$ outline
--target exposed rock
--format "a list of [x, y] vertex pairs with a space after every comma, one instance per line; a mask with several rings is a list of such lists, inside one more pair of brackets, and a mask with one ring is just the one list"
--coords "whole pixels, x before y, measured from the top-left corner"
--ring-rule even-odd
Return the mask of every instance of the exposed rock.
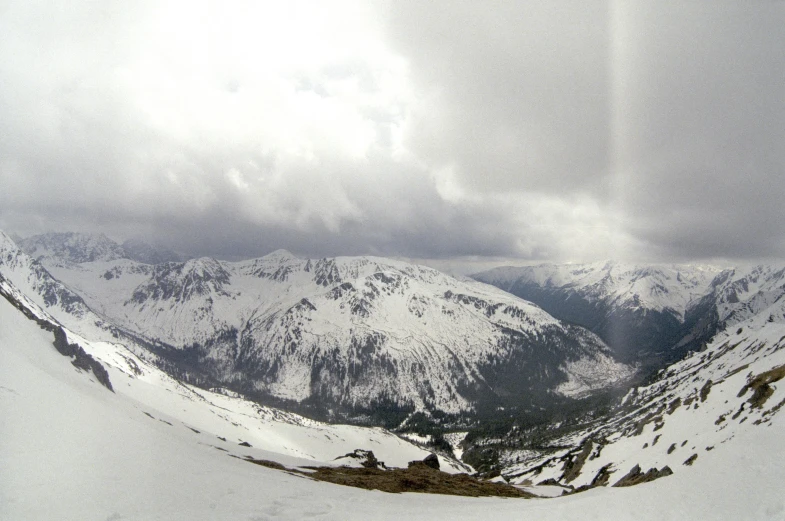
[[431, 454], [424, 458], [423, 463], [428, 466], [430, 467], [438, 470], [440, 468], [440, 464], [438, 458], [435, 454]]
[[439, 470], [440, 466], [438, 458], [435, 454], [430, 454], [421, 461], [412, 461], [408, 463], [408, 467], [410, 468], [418, 466], [424, 466], [428, 467], [432, 469]]
[[769, 384], [779, 381], [785, 376], [785, 365], [782, 365], [760, 374], [752, 378], [743, 386], [738, 395], [740, 397], [747, 393], [747, 389], [753, 389], [753, 394], [748, 400], [752, 408], [756, 408], [760, 409], [765, 403], [775, 390]]
[[108, 373], [104, 366], [89, 354], [85, 352], [83, 348], [77, 344], [68, 342], [65, 331], [60, 327], [54, 330], [54, 340], [53, 344], [58, 351], [64, 356], [73, 357], [72, 364], [79, 369], [92, 372], [99, 383], [114, 393]]
[[363, 468], [386, 468], [385, 464], [377, 459], [371, 450], [356, 449], [355, 451], [336, 458], [336, 461], [341, 459], [348, 458], [357, 460]]
[[564, 483], [569, 483], [578, 477], [582, 468], [591, 452], [593, 443], [591, 440], [586, 440], [581, 448], [581, 452], [574, 456], [569, 456], [569, 459], [565, 460], [563, 468], [564, 472], [561, 479]]
[[700, 400], [701, 402], [705, 402], [710, 392], [712, 385], [712, 380], [707, 380], [703, 387], [701, 388], [700, 393]]
[[646, 473], [642, 473], [639, 465], [636, 465], [630, 470], [631, 471], [612, 486], [619, 487], [632, 486], [647, 482], [649, 482], [662, 477], [668, 476], [673, 474], [672, 470], [667, 465], [658, 471], [656, 468], [651, 468]]
[[610, 469], [612, 465], [608, 464], [601, 468], [593, 479], [589, 486], [592, 487], [605, 486], [608, 484], [610, 476], [614, 471]]

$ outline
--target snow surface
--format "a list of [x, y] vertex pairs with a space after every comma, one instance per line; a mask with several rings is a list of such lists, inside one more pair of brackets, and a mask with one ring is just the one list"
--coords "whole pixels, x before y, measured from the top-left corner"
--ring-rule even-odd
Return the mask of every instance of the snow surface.
[[[663, 520], [674, 519], [785, 519], [785, 497], [781, 494], [785, 470], [778, 456], [783, 450], [782, 416], [774, 416], [770, 425], [741, 432], [727, 444], [728, 450], [705, 452], [695, 466], [653, 483], [622, 489], [598, 489], [569, 497], [535, 500], [472, 498], [415, 494], [390, 494], [333, 485], [247, 463], [229, 455], [264, 457], [274, 454], [219, 441], [211, 431], [194, 432], [198, 422], [215, 415], [205, 401], [193, 400], [187, 390], [165, 387], [155, 392], [144, 386], [157, 387], [162, 383], [133, 377], [106, 359], [116, 394], [109, 391], [75, 368], [51, 346], [52, 337], [0, 298], [0, 440], [0, 518], [12, 520], [66, 519], [143, 520], [333, 519], [340, 520], [392, 519], [501, 519], [596, 520], [619, 519]], [[192, 410], [168, 410], [160, 395], [170, 394], [174, 403], [191, 404]], [[256, 419], [237, 432], [261, 443], [266, 434], [254, 434]], [[290, 465], [303, 462], [293, 456], [277, 455]], [[219, 420], [205, 421], [208, 426], [226, 425]], [[139, 401], [155, 394], [155, 404]], [[139, 386], [138, 395], [123, 390]]]

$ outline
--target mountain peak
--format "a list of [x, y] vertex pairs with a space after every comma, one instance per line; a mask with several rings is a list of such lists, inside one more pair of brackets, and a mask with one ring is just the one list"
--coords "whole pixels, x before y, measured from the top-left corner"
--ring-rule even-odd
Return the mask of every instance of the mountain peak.
[[279, 249], [267, 254], [262, 258], [269, 260], [282, 261], [295, 260], [299, 260], [299, 258], [287, 250], [283, 249]]
[[103, 234], [94, 234], [70, 232], [47, 233], [26, 238], [22, 240], [20, 246], [32, 257], [36, 259], [47, 257], [54, 257], [64, 261], [78, 263], [113, 260], [125, 257], [121, 246]]

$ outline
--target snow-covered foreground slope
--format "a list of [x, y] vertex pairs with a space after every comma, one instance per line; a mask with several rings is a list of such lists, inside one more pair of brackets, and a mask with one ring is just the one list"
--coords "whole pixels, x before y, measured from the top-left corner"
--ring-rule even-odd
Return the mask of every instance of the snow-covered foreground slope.
[[[577, 397], [626, 381], [634, 369], [615, 361], [601, 339], [582, 328], [561, 323], [538, 307], [488, 285], [455, 279], [428, 267], [375, 257], [342, 257], [316, 260], [300, 259], [282, 250], [258, 259], [234, 263], [207, 258], [151, 266], [123, 258], [100, 237], [50, 236], [28, 243], [31, 253], [40, 254], [41, 264], [29, 258], [0, 232], [0, 253], [5, 252], [6, 264], [18, 266], [8, 277], [35, 292], [47, 269], [98, 318], [155, 343], [162, 342], [172, 348], [155, 351], [175, 368], [186, 370], [259, 399], [306, 407], [313, 415], [367, 419], [387, 406], [389, 417], [370, 420], [397, 423], [416, 409], [459, 414], [476, 414], [479, 403], [489, 411], [497, 407], [527, 407], [562, 396]], [[77, 331], [93, 334], [96, 320], [71, 320], [64, 312], [56, 316]], [[0, 272], [6, 269], [0, 258]]]
[[[611, 519], [785, 519], [785, 504], [779, 484], [785, 479], [785, 468], [776, 456], [783, 453], [783, 415], [772, 415], [768, 424], [743, 430], [675, 475], [636, 487], [621, 489], [602, 488], [569, 497], [543, 500], [480, 499], [416, 494], [388, 494], [333, 485], [247, 463], [230, 455], [275, 459], [290, 465], [303, 465], [309, 455], [319, 458], [333, 454], [327, 447], [344, 447], [338, 440], [352, 438], [350, 432], [367, 432], [366, 440], [378, 440], [371, 448], [385, 460], [416, 458], [420, 450], [389, 439], [381, 432], [295, 421], [291, 414], [272, 419], [251, 404], [183, 386], [156, 372], [118, 346], [92, 342], [70, 335], [107, 368], [115, 392], [100, 385], [92, 373], [79, 371], [52, 346], [52, 336], [0, 297], [0, 492], [0, 518], [14, 520], [63, 519], [199, 520], [282, 519], [494, 519], [602, 520]], [[725, 411], [719, 383], [698, 410]], [[14, 297], [34, 310], [21, 294]], [[238, 446], [239, 440], [248, 441], [253, 447]], [[36, 310], [40, 318], [48, 320], [44, 312]], [[778, 390], [769, 401], [779, 400]]]

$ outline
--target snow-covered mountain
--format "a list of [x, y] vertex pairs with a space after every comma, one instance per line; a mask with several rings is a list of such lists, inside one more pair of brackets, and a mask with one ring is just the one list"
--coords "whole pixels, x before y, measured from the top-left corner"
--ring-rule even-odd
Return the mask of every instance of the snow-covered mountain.
[[90, 234], [70, 232], [63, 233], [50, 233], [32, 236], [14, 241], [27, 253], [36, 260], [46, 259], [52, 262], [63, 262], [76, 263], [112, 260], [125, 258], [148, 264], [156, 264], [164, 262], [173, 262], [182, 260], [178, 254], [168, 249], [154, 246], [138, 239], [130, 239], [120, 244], [101, 234]]
[[[699, 349], [732, 318], [731, 313], [742, 313], [748, 305], [756, 309], [784, 292], [776, 286], [782, 278], [781, 269], [766, 267], [741, 268], [725, 270], [709, 266], [681, 265], [628, 265], [612, 261], [580, 265], [545, 265], [515, 268], [508, 266], [473, 275], [475, 279], [491, 284], [537, 304], [558, 318], [582, 325], [596, 333], [611, 347], [618, 358], [629, 363], [640, 363], [655, 370], [664, 365], [678, 360], [691, 350]], [[765, 297], [754, 295], [758, 287], [767, 292]]]
[[[627, 395], [624, 407], [602, 422], [567, 436], [553, 437], [551, 448], [504, 453], [505, 476], [542, 495], [593, 484], [643, 481], [662, 476], [641, 486], [612, 488], [598, 486], [581, 494], [545, 500], [522, 500], [380, 493], [313, 481], [305, 475], [247, 463], [248, 458], [273, 461], [295, 469], [313, 465], [340, 465], [347, 459], [335, 457], [366, 447], [391, 466], [422, 458], [425, 452], [380, 429], [327, 425], [243, 400], [222, 388], [209, 391], [178, 382], [116, 342], [92, 340], [70, 330], [35, 303], [44, 301], [37, 293], [27, 296], [5, 276], [22, 280], [23, 265], [36, 266], [36, 262], [3, 246], [0, 288], [0, 411], [2, 418], [0, 513], [1, 519], [306, 519], [475, 519], [491, 515], [496, 519], [545, 518], [555, 521], [582, 519], [782, 519], [785, 511], [780, 484], [785, 478], [785, 469], [776, 456], [783, 452], [785, 421], [781, 385], [785, 362], [785, 326], [781, 299], [754, 316], [735, 322], [733, 331], [720, 334], [705, 350], [663, 371], [658, 380]], [[69, 317], [59, 300], [45, 307]], [[442, 469], [459, 470], [441, 458]], [[63, 293], [69, 291], [57, 281], [49, 281]]]
[[[635, 349], [668, 350], [674, 355], [688, 349], [687, 356], [664, 366], [644, 385], [633, 389], [619, 406], [609, 411], [595, 411], [534, 426], [516, 425], [497, 443], [484, 439], [468, 451], [496, 451], [499, 467], [507, 478], [517, 483], [551, 483], [557, 492], [601, 485], [623, 485], [655, 479], [674, 473], [690, 473], [693, 462], [728, 457], [728, 452], [747, 449], [738, 440], [756, 436], [756, 431], [773, 423], [785, 400], [777, 389], [785, 373], [785, 270], [780, 266], [755, 266], [726, 269], [686, 266], [625, 266], [614, 262], [579, 266], [541, 266], [492, 270], [474, 277], [538, 301], [557, 316], [590, 326], [618, 350], [620, 346], [612, 334], [615, 327], [637, 343]], [[658, 338], [646, 335], [658, 328], [663, 334]]]
[[[265, 456], [281, 463], [336, 465], [345, 463], [335, 459], [357, 449], [372, 450], [379, 459], [392, 466], [405, 466], [408, 461], [423, 459], [429, 453], [382, 429], [326, 424], [287, 412], [250, 402], [229, 391], [219, 388], [211, 390], [199, 389], [176, 380], [133, 353], [121, 343], [89, 340], [67, 329], [0, 275], [0, 314], [3, 326], [1, 342], [5, 355], [12, 358], [22, 356], [35, 363], [40, 356], [59, 377], [68, 372], [68, 379], [81, 378], [80, 386], [99, 390], [101, 385], [114, 394], [115, 406], [177, 428], [185, 428], [203, 442], [237, 454], [241, 451], [260, 457]], [[441, 456], [442, 467], [449, 472], [464, 471], [468, 468]], [[64, 362], [75, 356], [70, 365]]]
[[87, 262], [99, 260], [109, 260], [122, 258], [125, 253], [120, 245], [102, 234], [87, 234], [66, 232], [68, 233], [52, 233], [34, 236], [23, 240], [19, 245], [32, 257], [39, 260], [46, 258], [75, 263]]
[[604, 301], [620, 307], [636, 308], [669, 313], [681, 320], [692, 303], [706, 293], [712, 280], [720, 273], [720, 269], [712, 266], [674, 265], [633, 265], [610, 261], [586, 264], [549, 264], [521, 267], [500, 267], [472, 276], [474, 278], [512, 292], [519, 285], [533, 285], [542, 288], [569, 290], [591, 302]]
[[538, 307], [490, 286], [456, 279], [426, 267], [375, 257], [300, 259], [282, 250], [262, 258], [234, 263], [207, 258], [148, 266], [110, 253], [102, 258], [90, 253], [100, 240], [80, 242], [90, 246], [82, 255], [70, 247], [63, 258], [51, 247], [34, 262], [4, 236], [6, 257], [26, 266], [32, 274], [18, 276], [34, 286], [51, 273], [63, 291], [79, 296], [82, 305], [99, 319], [72, 322], [75, 330], [100, 320], [112, 324], [116, 330], [133, 334], [182, 378], [193, 374], [261, 399], [301, 407], [319, 414], [375, 415], [374, 423], [386, 418], [394, 425], [415, 409], [468, 415], [501, 407], [542, 405], [561, 396], [576, 397], [620, 383], [631, 376], [633, 369], [615, 361], [603, 341], [585, 329], [559, 322]]

